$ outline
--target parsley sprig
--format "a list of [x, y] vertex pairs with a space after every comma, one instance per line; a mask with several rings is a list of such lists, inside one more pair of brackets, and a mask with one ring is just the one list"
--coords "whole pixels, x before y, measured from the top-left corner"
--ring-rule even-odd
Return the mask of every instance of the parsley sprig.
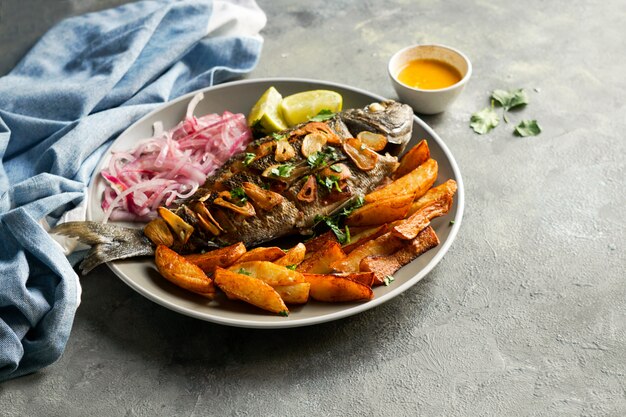
[[349, 243], [351, 239], [349, 227], [347, 225], [343, 226], [345, 218], [358, 208], [364, 205], [364, 199], [362, 196], [358, 196], [348, 206], [343, 208], [339, 213], [331, 216], [323, 216], [319, 215], [315, 217], [314, 222], [317, 223], [322, 222], [331, 229], [341, 244]]

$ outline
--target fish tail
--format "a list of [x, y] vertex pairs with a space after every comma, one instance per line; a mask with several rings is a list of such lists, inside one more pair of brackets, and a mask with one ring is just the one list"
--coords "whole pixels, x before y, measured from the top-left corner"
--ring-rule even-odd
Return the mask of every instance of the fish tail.
[[115, 260], [139, 256], [154, 255], [154, 246], [144, 234], [142, 229], [131, 228], [96, 222], [86, 221], [82, 222], [69, 222], [58, 225], [52, 229], [50, 233], [76, 238], [82, 243], [92, 246], [80, 265], [81, 273], [86, 274], [100, 264]]

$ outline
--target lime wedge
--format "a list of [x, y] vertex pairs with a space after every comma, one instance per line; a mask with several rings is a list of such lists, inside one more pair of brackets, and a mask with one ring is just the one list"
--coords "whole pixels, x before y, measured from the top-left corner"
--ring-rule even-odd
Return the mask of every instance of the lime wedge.
[[279, 106], [281, 102], [282, 98], [281, 94], [273, 87], [267, 89], [252, 108], [247, 119], [249, 127], [260, 125], [262, 131], [267, 134], [287, 129], [287, 126], [283, 118], [280, 113]]
[[289, 127], [305, 122], [317, 115], [323, 110], [327, 110], [334, 113], [341, 111], [342, 107], [342, 96], [336, 92], [328, 90], [312, 90], [294, 94], [284, 98], [280, 104], [281, 114]]

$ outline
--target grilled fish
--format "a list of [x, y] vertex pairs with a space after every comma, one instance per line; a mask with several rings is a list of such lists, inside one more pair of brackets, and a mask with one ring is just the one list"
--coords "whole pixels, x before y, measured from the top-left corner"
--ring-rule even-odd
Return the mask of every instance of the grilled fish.
[[232, 157], [187, 200], [174, 202], [173, 206], [159, 208], [159, 217], [140, 229], [95, 222], [70, 222], [58, 225], [50, 232], [77, 238], [81, 242], [92, 246], [80, 268], [85, 274], [98, 265], [113, 260], [153, 254], [156, 245], [163, 244], [181, 253], [191, 253], [240, 242], [250, 247], [284, 236], [298, 233], [307, 234], [315, 224], [318, 217], [330, 215], [349, 205], [355, 198], [369, 193], [393, 173], [398, 165], [397, 158], [411, 138], [413, 113], [409, 106], [392, 101], [383, 101], [358, 109], [351, 109], [337, 114], [328, 120], [308, 122], [250, 143], [245, 151]]

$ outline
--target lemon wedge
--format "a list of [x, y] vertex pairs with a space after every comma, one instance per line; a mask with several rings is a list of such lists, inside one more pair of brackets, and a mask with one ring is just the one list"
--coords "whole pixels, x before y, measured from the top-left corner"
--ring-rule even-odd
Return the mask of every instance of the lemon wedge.
[[282, 99], [279, 106], [283, 117], [289, 127], [305, 122], [317, 115], [323, 110], [327, 110], [333, 113], [341, 112], [342, 106], [342, 97], [339, 93], [328, 90], [310, 90], [288, 96]]
[[252, 108], [247, 119], [248, 125], [251, 127], [259, 124], [264, 133], [268, 134], [286, 129], [287, 129], [287, 125], [280, 112], [279, 106], [283, 98], [281, 94], [273, 86], [266, 90]]

